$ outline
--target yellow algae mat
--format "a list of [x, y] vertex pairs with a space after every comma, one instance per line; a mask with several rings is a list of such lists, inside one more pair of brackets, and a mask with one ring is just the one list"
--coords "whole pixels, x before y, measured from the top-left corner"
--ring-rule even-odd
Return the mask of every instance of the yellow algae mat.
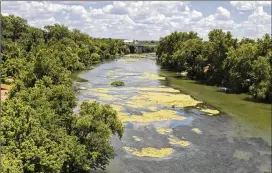
[[219, 113], [219, 111], [218, 110], [206, 109], [200, 109], [201, 112], [204, 112], [211, 116], [216, 115], [220, 114]]
[[147, 108], [152, 111], [156, 111], [157, 109], [158, 108], [154, 106], [151, 106]]
[[178, 93], [181, 91], [171, 88], [166, 88], [168, 87], [163, 88], [159, 88], [151, 87], [153, 88], [149, 87], [151, 88], [140, 87], [136, 89], [139, 89], [137, 90], [144, 91], [154, 91], [167, 92], [171, 92]]
[[168, 138], [170, 144], [174, 145], [178, 145], [182, 147], [186, 147], [190, 145], [191, 143], [190, 142], [185, 140], [181, 140], [171, 135], [170, 134], [170, 138]]
[[141, 150], [137, 150], [136, 148], [127, 147], [123, 147], [125, 150], [136, 156], [141, 157], [155, 157], [160, 158], [168, 156], [172, 154], [174, 150], [171, 148], [164, 148], [158, 149], [150, 147], [146, 148], [142, 148]]
[[[200, 101], [198, 101], [194, 99], [189, 95], [183, 94], [176, 94], [180, 92], [181, 91], [171, 88], [142, 88], [140, 87], [136, 89], [139, 90], [139, 95], [133, 96], [130, 101], [124, 103], [128, 106], [136, 108], [140, 107], [144, 107], [156, 104], [167, 105], [171, 106], [184, 107], [191, 106], [195, 106], [199, 103], [203, 103]], [[113, 96], [109, 94], [106, 94], [109, 92], [109, 88], [95, 88], [91, 89], [88, 89], [97, 93], [93, 93], [102, 99], [107, 100], [112, 100]], [[202, 113], [203, 112], [209, 113], [209, 115], [214, 115], [219, 113], [220, 112], [216, 110], [206, 109], [201, 109]], [[149, 109], [155, 111], [157, 109], [153, 106]]]
[[201, 130], [197, 128], [195, 128], [191, 129], [191, 130], [198, 134], [201, 134], [203, 132]]
[[153, 112], [143, 112], [142, 111], [143, 115], [130, 115], [130, 116], [123, 113], [119, 113], [118, 115], [119, 119], [123, 122], [129, 121], [130, 122], [137, 122], [144, 123], [156, 121], [173, 120], [182, 120], [186, 119], [186, 117], [180, 116], [178, 116], [176, 111], [170, 110], [159, 110], [161, 111]]
[[93, 89], [88, 89], [95, 92], [99, 92], [106, 93], [110, 90], [107, 88], [91, 88]]
[[120, 111], [124, 109], [122, 106], [118, 105], [111, 104], [110, 106], [119, 113]]
[[156, 131], [161, 134], [167, 134], [172, 132], [172, 129], [166, 128], [156, 128]]
[[157, 104], [173, 106], [182, 107], [192, 106], [196, 106], [199, 103], [203, 103], [200, 101], [198, 101], [192, 98], [190, 95], [180, 94], [163, 93], [159, 92], [141, 92], [140, 95], [132, 97], [133, 101], [129, 101], [128, 104], [136, 107], [138, 105], [146, 105]]
[[145, 79], [156, 80], [165, 80], [165, 77], [164, 77], [154, 74], [147, 72], [145, 72], [143, 77], [142, 75], [141, 78], [141, 79]]
[[139, 142], [140, 141], [142, 140], [140, 138], [136, 136], [132, 136], [132, 137], [134, 140]]
[[95, 93], [95, 95], [104, 100], [113, 100], [113, 96], [105, 93]]

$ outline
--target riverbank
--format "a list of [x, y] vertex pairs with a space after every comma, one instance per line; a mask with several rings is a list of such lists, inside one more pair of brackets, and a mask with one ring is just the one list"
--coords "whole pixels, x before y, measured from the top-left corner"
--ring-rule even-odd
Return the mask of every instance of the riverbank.
[[155, 52], [151, 53], [142, 53], [128, 54], [123, 57], [126, 58], [145, 58], [150, 57], [148, 58], [153, 57], [157, 56], [156, 55]]
[[210, 86], [199, 84], [195, 81], [187, 79], [181, 79], [176, 73], [167, 71], [165, 70], [161, 70], [160, 73], [167, 78], [167, 84], [172, 87], [180, 90], [191, 95], [197, 99], [205, 102], [215, 107], [221, 111], [229, 115], [237, 121], [239, 127], [240, 124], [243, 127], [232, 133], [238, 133], [236, 134], [248, 137], [261, 137], [267, 141], [271, 145], [271, 104], [253, 102], [248, 100], [250, 96], [246, 94], [227, 94], [219, 91], [218, 87]]

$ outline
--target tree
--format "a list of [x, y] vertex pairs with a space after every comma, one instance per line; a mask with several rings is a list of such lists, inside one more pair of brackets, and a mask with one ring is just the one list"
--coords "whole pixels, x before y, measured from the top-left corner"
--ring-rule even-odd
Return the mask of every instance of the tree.
[[38, 45], [43, 45], [45, 41], [44, 38], [44, 31], [41, 29], [40, 29], [33, 27], [28, 26], [26, 29], [26, 32], [23, 33], [21, 38], [19, 42], [23, 45], [24, 45], [24, 49], [28, 52], [34, 47]]
[[269, 34], [267, 32], [263, 37], [262, 39], [257, 39], [258, 52], [259, 56], [266, 56], [270, 53], [268, 52], [271, 51], [272, 40]]
[[68, 28], [69, 27], [67, 27], [63, 25], [56, 24], [52, 26], [49, 25], [44, 27], [47, 31], [47, 39], [56, 38], [58, 40], [59, 40], [65, 37], [69, 38], [71, 33], [70, 32]]
[[175, 71], [188, 71], [188, 77], [194, 78], [207, 84], [214, 85], [225, 86], [238, 93], [244, 92], [248, 92], [256, 99], [264, 101], [272, 100], [272, 87], [270, 84], [272, 81], [271, 73], [272, 59], [272, 50], [270, 49], [272, 44], [271, 37], [269, 34], [265, 34], [262, 38], [257, 39], [257, 41], [247, 38], [243, 38], [239, 43], [237, 39], [232, 38], [232, 33], [217, 29], [215, 29], [209, 32], [209, 41], [203, 41], [193, 32], [188, 33], [176, 32], [172, 33], [164, 38], [160, 38], [156, 53], [158, 55], [157, 62], [164, 68]]
[[255, 44], [250, 43], [248, 44], [244, 44], [239, 47], [240, 48], [234, 49], [232, 47], [228, 53], [228, 57], [225, 62], [225, 69], [229, 70], [229, 86], [234, 90], [237, 92], [247, 92], [249, 88], [252, 84], [253, 75], [252, 70], [253, 72], [253, 61], [257, 59], [257, 52], [258, 50]]
[[100, 39], [94, 39], [83, 33], [78, 30], [69, 31], [68, 27], [56, 24], [52, 26], [46, 26], [44, 30], [28, 26], [26, 22], [23, 18], [12, 16], [0, 16], [3, 21], [3, 39], [1, 53], [3, 57], [1, 64], [3, 81], [10, 75], [14, 80], [9, 96], [2, 105], [1, 110], [1, 114], [3, 122], [0, 134], [0, 138], [2, 146], [3, 166], [0, 171], [5, 173], [8, 172], [42, 172], [87, 172], [91, 169], [103, 168], [109, 163], [109, 159], [113, 158], [113, 149], [110, 144], [110, 138], [112, 134], [118, 134], [121, 138], [123, 131], [123, 126], [117, 117], [117, 113], [108, 105], [104, 105], [96, 103], [83, 103], [79, 115], [72, 112], [76, 105], [76, 98], [70, 77], [71, 72], [77, 70], [86, 68], [94, 62], [100, 61], [113, 56], [109, 53], [115, 53], [122, 52], [124, 48], [124, 43], [118, 40]]
[[23, 18], [12, 15], [6, 16], [5, 17], [1, 15], [2, 27], [2, 36], [5, 38], [9, 38], [14, 42], [19, 39], [26, 30], [27, 26], [27, 21], [24, 19]]
[[113, 149], [110, 145], [110, 140], [111, 134], [118, 134], [121, 139], [123, 132], [123, 127], [122, 123], [118, 120], [116, 111], [112, 109], [109, 105], [102, 105], [96, 102], [88, 102], [86, 101], [81, 104], [81, 108], [79, 113], [74, 117], [76, 118], [73, 124], [73, 130], [72, 134], [78, 137], [78, 140], [81, 145], [85, 146], [82, 151], [84, 152], [75, 153], [72, 157], [72, 162], [67, 162], [68, 167], [66, 167], [65, 171], [72, 172], [88, 172], [92, 168], [96, 169], [98, 168], [105, 169], [105, 165], [109, 164], [109, 159], [112, 159], [114, 153]]
[[249, 87], [250, 92], [256, 100], [264, 100], [269, 99], [269, 95], [271, 94], [271, 68], [268, 57], [258, 57], [258, 59], [253, 61], [252, 65], [253, 67], [253, 71], [252, 69], [253, 74], [252, 81], [253, 84]]

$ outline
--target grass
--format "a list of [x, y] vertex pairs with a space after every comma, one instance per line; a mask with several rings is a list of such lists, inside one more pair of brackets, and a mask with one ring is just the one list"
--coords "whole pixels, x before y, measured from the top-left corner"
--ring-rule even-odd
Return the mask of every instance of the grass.
[[[271, 143], [271, 104], [265, 103], [261, 103], [250, 101], [250, 96], [247, 94], [227, 94], [219, 91], [218, 87], [199, 84], [195, 81], [187, 79], [180, 79], [176, 73], [167, 71], [165, 70], [161, 70], [161, 74], [167, 78], [167, 84], [174, 88], [179, 89], [183, 92], [189, 94], [198, 100], [200, 100], [210, 105], [212, 105], [217, 109], [232, 116], [239, 124], [243, 123], [249, 127], [249, 128], [245, 130], [248, 133], [242, 135], [249, 136], [261, 136], [267, 141]], [[256, 128], [250, 128], [254, 126]]]
[[115, 86], [116, 87], [121, 86], [125, 86], [124, 82], [120, 81], [115, 81], [111, 83], [111, 86]]

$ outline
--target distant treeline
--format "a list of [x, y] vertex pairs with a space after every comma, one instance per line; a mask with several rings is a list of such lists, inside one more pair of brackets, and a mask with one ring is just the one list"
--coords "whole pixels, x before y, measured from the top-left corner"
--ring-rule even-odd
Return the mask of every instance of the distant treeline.
[[129, 53], [129, 48], [121, 40], [107, 39], [96, 39], [75, 29], [71, 31], [65, 26], [57, 24], [45, 27], [41, 29], [30, 26], [25, 19], [11, 15], [7, 16], [1, 16], [1, 54], [2, 58], [1, 65], [1, 83], [9, 83], [12, 87], [9, 96], [1, 105], [1, 117], [2, 121], [0, 134], [1, 146], [1, 164], [0, 173], [41, 172], [87, 172], [91, 169], [104, 168], [114, 156], [114, 151], [111, 145], [110, 140], [112, 134], [118, 134], [120, 138], [123, 133], [123, 124], [118, 120], [116, 112], [108, 105], [103, 105], [96, 102], [83, 102], [78, 113], [72, 112], [76, 105], [76, 97], [75, 92], [72, 87], [72, 81], [70, 77], [72, 71], [88, 68], [91, 64], [112, 58], [119, 54], [125, 54]]
[[165, 37], [160, 39], [157, 49], [158, 61], [161, 65], [162, 68], [166, 68], [175, 71], [182, 72], [186, 71], [189, 78], [198, 80], [205, 84], [226, 87], [233, 92], [238, 93], [250, 93], [255, 100], [264, 101], [272, 101], [272, 77], [271, 73], [272, 63], [272, 52], [271, 48], [272, 42], [270, 34], [265, 34], [263, 37], [256, 40], [245, 38], [240, 41], [233, 38], [231, 32], [224, 32], [221, 30], [216, 29], [211, 31], [208, 33], [209, 41], [204, 41], [194, 32], [175, 32]]

